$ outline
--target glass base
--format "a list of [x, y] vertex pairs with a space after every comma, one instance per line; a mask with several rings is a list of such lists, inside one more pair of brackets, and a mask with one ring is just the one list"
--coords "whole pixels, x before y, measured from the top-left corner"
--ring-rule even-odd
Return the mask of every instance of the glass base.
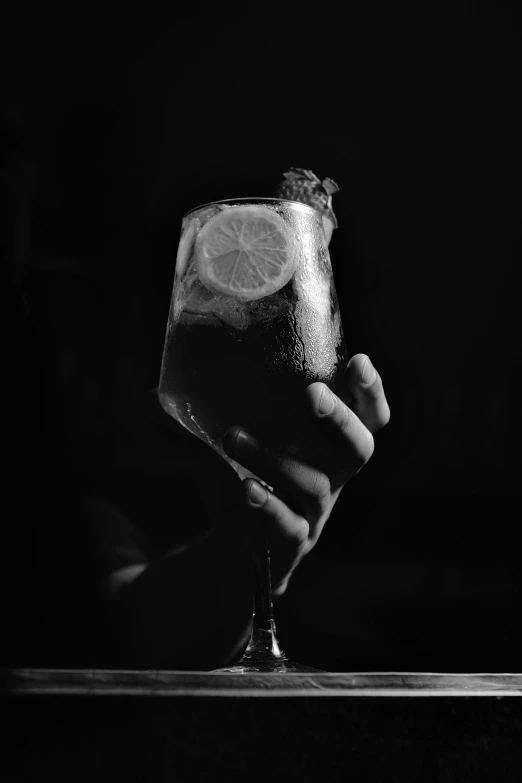
[[323, 670], [303, 665], [294, 662], [283, 656], [280, 658], [274, 656], [269, 658], [250, 656], [244, 656], [241, 660], [233, 664], [213, 670], [209, 673], [231, 673], [235, 674], [250, 673], [272, 673], [276, 674], [285, 673], [327, 673]]
[[297, 664], [290, 661], [286, 661], [288, 662], [275, 665], [261, 664], [238, 664], [209, 671], [209, 673], [230, 673], [234, 674], [265, 673], [272, 673], [276, 674], [289, 673], [328, 673], [323, 670], [318, 669]]

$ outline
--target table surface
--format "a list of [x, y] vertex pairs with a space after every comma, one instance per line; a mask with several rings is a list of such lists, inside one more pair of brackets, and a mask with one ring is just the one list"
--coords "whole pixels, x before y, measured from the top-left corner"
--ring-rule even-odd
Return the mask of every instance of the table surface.
[[471, 674], [392, 672], [379, 673], [263, 674], [242, 675], [173, 671], [60, 670], [15, 668], [0, 670], [4, 690], [0, 760], [0, 779], [7, 781], [53, 780], [142, 783], [145, 779], [163, 782], [223, 781], [243, 783], [255, 770], [255, 779], [298, 781], [392, 780], [396, 783], [481, 780], [485, 783], [519, 783], [522, 760], [522, 702], [507, 697], [522, 694], [522, 674], [475, 673]]
[[468, 674], [392, 672], [376, 673], [260, 674], [235, 674], [186, 671], [82, 670], [20, 668], [3, 670], [4, 691], [12, 695], [51, 696], [127, 696], [172, 697], [180, 696], [231, 697], [293, 696], [298, 697], [323, 696], [348, 697], [395, 696], [415, 697], [438, 696], [487, 696], [501, 697], [522, 695], [522, 673], [472, 673]]

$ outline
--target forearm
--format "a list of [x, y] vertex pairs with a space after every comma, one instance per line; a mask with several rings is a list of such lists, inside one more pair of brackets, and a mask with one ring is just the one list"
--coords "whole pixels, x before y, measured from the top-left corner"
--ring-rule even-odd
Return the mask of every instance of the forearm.
[[112, 599], [112, 615], [119, 651], [120, 665], [126, 667], [207, 670], [221, 666], [231, 661], [247, 643], [251, 626], [253, 586], [252, 562], [248, 550], [235, 538], [214, 532], [206, 538], [186, 548], [149, 563], [138, 576], [118, 590]]

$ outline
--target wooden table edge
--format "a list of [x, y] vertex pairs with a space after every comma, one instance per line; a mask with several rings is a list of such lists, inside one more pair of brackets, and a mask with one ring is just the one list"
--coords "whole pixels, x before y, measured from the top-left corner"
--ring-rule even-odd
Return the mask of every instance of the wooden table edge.
[[2, 670], [1, 675], [4, 695], [17, 696], [64, 697], [68, 696], [145, 697], [227, 697], [358, 697], [505, 697], [522, 695], [522, 673], [471, 673], [467, 674], [391, 672], [296, 674], [215, 674], [207, 672], [181, 671], [138, 671], [131, 670], [10, 668]]

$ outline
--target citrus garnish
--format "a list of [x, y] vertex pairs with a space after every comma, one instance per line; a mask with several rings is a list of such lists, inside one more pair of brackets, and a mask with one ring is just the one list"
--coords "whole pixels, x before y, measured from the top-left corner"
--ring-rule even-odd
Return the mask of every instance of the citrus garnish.
[[210, 219], [201, 230], [195, 244], [195, 267], [201, 283], [215, 293], [227, 294], [246, 300], [252, 300], [268, 296], [283, 287], [290, 279], [294, 271], [296, 252], [290, 236], [290, 231], [282, 217], [276, 212], [266, 207], [250, 205], [230, 207]]

